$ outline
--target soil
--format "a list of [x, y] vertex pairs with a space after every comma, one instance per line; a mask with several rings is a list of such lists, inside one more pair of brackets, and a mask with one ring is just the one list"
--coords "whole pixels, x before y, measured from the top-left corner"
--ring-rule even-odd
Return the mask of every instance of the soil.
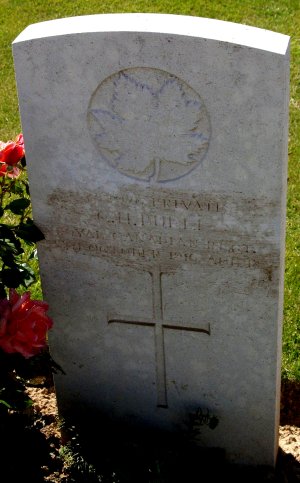
[[[75, 426], [70, 427], [66, 432], [61, 430], [61, 423], [58, 417], [56, 399], [52, 376], [46, 374], [29, 383], [26, 390], [33, 402], [32, 408], [24, 414], [11, 414], [9, 424], [5, 433], [0, 435], [2, 441], [1, 450], [1, 483], [8, 483], [17, 481], [35, 483], [47, 482], [56, 483], [79, 483], [83, 482], [120, 483], [190, 483], [222, 481], [229, 478], [230, 482], [268, 482], [287, 483], [300, 482], [300, 383], [282, 382], [281, 413], [279, 440], [280, 446], [276, 468], [254, 467], [241, 467], [226, 464], [218, 454], [197, 453], [195, 461], [191, 459], [191, 451], [186, 452], [182, 451], [165, 454], [153, 452], [149, 460], [149, 445], [145, 450], [149, 461], [145, 462], [143, 448], [135, 446], [119, 450], [104, 440], [101, 449], [101, 456], [90, 460], [88, 454]], [[102, 466], [97, 466], [97, 460], [101, 459]]]

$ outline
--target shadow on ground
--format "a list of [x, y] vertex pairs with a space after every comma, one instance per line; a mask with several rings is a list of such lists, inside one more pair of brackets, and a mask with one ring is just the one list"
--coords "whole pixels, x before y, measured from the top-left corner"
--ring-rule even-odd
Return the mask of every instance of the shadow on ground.
[[[74, 425], [73, 431], [64, 433], [69, 443], [70, 454], [77, 455], [77, 464], [73, 480], [77, 482], [85, 481], [111, 483], [202, 483], [228, 480], [232, 483], [261, 483], [265, 482], [288, 483], [300, 482], [300, 464], [294, 456], [279, 449], [276, 468], [233, 465], [227, 463], [223, 451], [216, 449], [202, 449], [188, 442], [176, 441], [175, 436], [165, 438], [162, 434], [158, 437], [149, 433], [140, 435], [128, 431], [121, 434], [119, 428], [115, 431], [110, 425], [108, 429], [101, 424], [97, 440], [91, 444], [88, 424], [82, 427]], [[83, 476], [82, 480], [76, 473], [81, 466]]]
[[[300, 482], [300, 463], [290, 454], [279, 451], [276, 468], [260, 467], [255, 468], [227, 464], [221, 450], [204, 450], [187, 443], [179, 443], [175, 440], [154, 437], [129, 434], [131, 438], [118, 436], [113, 429], [100, 426], [96, 442], [91, 442], [89, 426], [80, 427], [72, 421], [64, 422], [63, 439], [45, 437], [43, 430], [47, 425], [59, 423], [55, 418], [29, 411], [22, 414], [12, 413], [0, 419], [0, 427], [1, 483], [21, 482], [40, 483], [44, 482], [57, 483], [201, 483], [222, 481], [227, 478], [232, 483], [264, 482], [291, 483]], [[300, 426], [300, 383], [283, 382], [282, 387], [281, 416], [281, 425]], [[53, 381], [47, 376], [45, 384], [54, 392]]]

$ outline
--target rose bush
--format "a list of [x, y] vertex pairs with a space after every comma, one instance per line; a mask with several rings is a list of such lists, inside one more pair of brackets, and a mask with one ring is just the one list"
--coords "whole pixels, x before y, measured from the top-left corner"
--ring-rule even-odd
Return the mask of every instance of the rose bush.
[[35, 225], [31, 217], [31, 206], [29, 188], [26, 175], [26, 164], [23, 134], [19, 134], [14, 141], [4, 142], [0, 141], [0, 298], [6, 298], [9, 288], [29, 287], [36, 279], [36, 275], [31, 266], [31, 260], [36, 257], [36, 252], [35, 243], [43, 238], [43, 234]]
[[0, 407], [0, 411], [22, 410], [31, 403], [26, 393], [26, 383], [35, 373], [35, 366], [40, 366], [42, 361], [51, 372], [62, 371], [49, 354], [47, 343], [47, 332], [53, 326], [53, 321], [46, 313], [48, 309], [48, 304], [40, 300], [32, 300], [28, 287], [36, 281], [36, 274], [32, 267], [32, 263], [37, 256], [36, 249], [36, 242], [43, 239], [43, 235], [31, 218], [31, 206], [29, 188], [26, 175], [26, 161], [23, 135], [19, 134], [14, 141], [0, 142]]

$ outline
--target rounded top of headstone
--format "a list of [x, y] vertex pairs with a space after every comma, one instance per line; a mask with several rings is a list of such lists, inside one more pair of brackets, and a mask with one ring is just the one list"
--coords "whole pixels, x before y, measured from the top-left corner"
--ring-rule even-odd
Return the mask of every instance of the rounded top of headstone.
[[41, 22], [32, 24], [25, 28], [12, 44], [48, 37], [86, 33], [141, 32], [150, 32], [160, 34], [182, 35], [225, 42], [285, 55], [288, 48], [290, 37], [277, 32], [233, 22], [195, 16], [155, 13], [115, 13], [111, 14], [99, 14], [69, 17]]

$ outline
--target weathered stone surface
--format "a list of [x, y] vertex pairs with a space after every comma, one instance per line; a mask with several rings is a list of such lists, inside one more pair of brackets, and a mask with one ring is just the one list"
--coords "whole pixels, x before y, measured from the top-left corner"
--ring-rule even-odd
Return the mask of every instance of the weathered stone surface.
[[201, 427], [201, 445], [225, 448], [230, 461], [254, 464], [274, 464], [277, 452], [279, 412], [288, 113], [289, 38], [281, 34], [208, 19], [148, 14], [122, 14], [63, 19], [30, 26], [14, 41], [14, 56], [35, 221], [46, 236], [38, 247], [43, 289], [56, 325], [49, 336], [53, 356], [67, 373], [55, 379], [61, 414], [73, 407], [84, 413], [84, 408], [96, 408], [117, 421], [177, 431], [185, 430], [189, 415], [207, 409], [220, 420], [217, 428]]

